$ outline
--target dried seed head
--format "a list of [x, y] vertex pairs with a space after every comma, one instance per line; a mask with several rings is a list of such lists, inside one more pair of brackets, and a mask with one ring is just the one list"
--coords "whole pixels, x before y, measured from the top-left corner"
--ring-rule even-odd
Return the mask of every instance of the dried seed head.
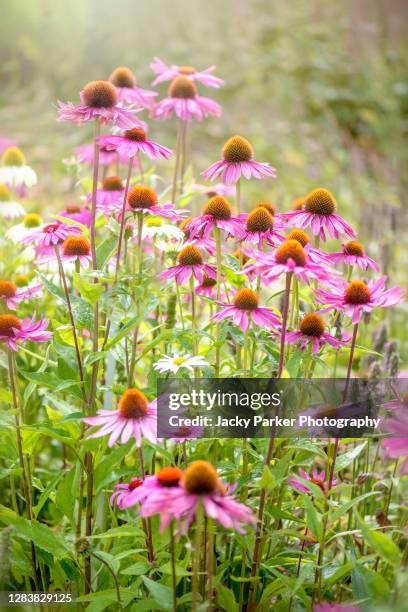
[[157, 475], [157, 479], [162, 486], [169, 487], [174, 487], [178, 485], [180, 480], [182, 476], [182, 472], [179, 468], [168, 466], [170, 467], [165, 467], [160, 470]]
[[64, 240], [62, 247], [63, 254], [68, 257], [77, 256], [77, 257], [84, 256], [89, 256], [91, 251], [91, 246], [89, 240], [84, 236], [69, 236]]
[[137, 389], [130, 388], [124, 392], [124, 393], [120, 399], [118, 406], [120, 416], [127, 419], [139, 419], [145, 417], [148, 411], [148, 401], [145, 395]]
[[265, 232], [272, 229], [274, 224], [273, 217], [272, 215], [265, 207], [259, 206], [252, 211], [248, 216], [246, 222], [246, 228], [248, 231], [253, 233], [258, 232]]
[[15, 296], [17, 291], [17, 287], [16, 286], [13, 282], [6, 280], [0, 280], [0, 298], [10, 298]]
[[206, 494], [210, 494], [220, 489], [221, 484], [217, 473], [213, 466], [206, 461], [198, 460], [188, 466], [182, 477], [182, 483], [185, 489], [190, 493], [199, 495]]
[[194, 98], [198, 94], [197, 89], [195, 85], [191, 80], [184, 76], [177, 76], [171, 83], [168, 92], [169, 97], [174, 98], [178, 98], [185, 99]]
[[299, 197], [294, 199], [292, 203], [292, 209], [298, 211], [298, 210], [302, 210], [304, 207], [306, 198], [303, 196], [304, 197]]
[[13, 337], [15, 334], [13, 329], [21, 330], [21, 322], [16, 316], [8, 314], [0, 314], [0, 336]]
[[306, 197], [304, 207], [305, 211], [315, 214], [324, 215], [329, 215], [333, 214], [336, 210], [336, 202], [332, 194], [326, 189], [322, 188], [318, 188], [310, 192]]
[[259, 302], [256, 292], [251, 289], [243, 288], [236, 293], [233, 301], [234, 307], [238, 308], [242, 310], [247, 310], [249, 311], [257, 309]]
[[190, 66], [179, 66], [178, 69], [180, 74], [187, 75], [191, 75], [196, 73], [196, 69], [194, 67]]
[[184, 266], [188, 266], [199, 265], [203, 263], [203, 258], [200, 250], [196, 247], [192, 245], [187, 245], [178, 253], [178, 264]]
[[129, 206], [133, 209], [149, 209], [158, 204], [158, 197], [155, 191], [151, 187], [144, 185], [136, 185], [129, 191], [128, 196], [128, 202]]
[[323, 334], [325, 330], [324, 322], [321, 316], [316, 314], [311, 313], [304, 316], [300, 324], [300, 330], [304, 335], [309, 336], [320, 338]]
[[144, 142], [146, 139], [146, 132], [141, 128], [137, 128], [137, 127], [125, 131], [124, 135], [126, 139], [137, 142]]
[[22, 274], [17, 274], [15, 277], [15, 284], [17, 288], [26, 287], [29, 283], [29, 279], [28, 275]]
[[2, 164], [5, 166], [11, 166], [15, 167], [16, 166], [21, 167], [26, 165], [26, 160], [24, 155], [21, 150], [17, 147], [13, 146], [5, 150], [2, 157]]
[[102, 188], [105, 191], [122, 191], [123, 189], [123, 184], [119, 176], [108, 176], [103, 179]]
[[226, 198], [222, 196], [215, 196], [210, 198], [206, 204], [203, 209], [203, 213], [210, 215], [215, 219], [220, 220], [228, 220], [232, 215], [232, 208], [230, 204]]
[[253, 148], [250, 142], [246, 139], [238, 135], [236, 135], [227, 140], [224, 145], [222, 151], [223, 159], [228, 162], [233, 163], [245, 162], [250, 161], [252, 158], [253, 160], [254, 152]]
[[361, 304], [365, 304], [369, 302], [371, 298], [371, 292], [368, 286], [364, 282], [359, 280], [356, 280], [349, 283], [345, 290], [344, 296], [346, 303], [357, 305]]
[[129, 68], [125, 67], [117, 67], [111, 74], [108, 80], [115, 86], [120, 88], [124, 87], [129, 88], [134, 88], [137, 84], [137, 80], [134, 74]]
[[81, 210], [81, 206], [77, 204], [70, 204], [66, 206], [66, 212], [70, 214], [72, 214], [79, 213]]
[[114, 86], [109, 81], [99, 80], [92, 81], [87, 84], [82, 91], [82, 95], [84, 104], [93, 108], [110, 108], [116, 105], [118, 100], [117, 91]]
[[217, 282], [216, 279], [210, 277], [205, 274], [203, 274], [203, 276], [201, 284], [202, 287], [206, 288], [215, 286]]
[[348, 255], [359, 256], [357, 257], [362, 257], [365, 255], [365, 251], [363, 246], [360, 242], [356, 241], [348, 241], [344, 246], [344, 250]]
[[260, 208], [265, 208], [272, 216], [276, 214], [276, 208], [272, 203], [268, 202], [260, 201], [262, 202], [257, 203], [254, 210], [257, 208], [262, 207]]
[[310, 242], [310, 239], [308, 235], [304, 230], [298, 229], [294, 229], [289, 232], [289, 233], [287, 237], [288, 240], [295, 240], [298, 242], [304, 247]]
[[38, 227], [42, 224], [42, 220], [40, 216], [36, 213], [29, 213], [24, 217], [23, 222], [24, 227], [29, 229], [31, 228]]
[[7, 185], [1, 183], [0, 186], [0, 202], [2, 202], [9, 201], [11, 196], [10, 195], [10, 191]]
[[289, 259], [291, 259], [295, 262], [297, 266], [305, 266], [307, 259], [307, 257], [302, 245], [296, 240], [289, 239], [284, 242], [275, 252], [275, 257], [276, 261], [280, 264], [286, 264]]

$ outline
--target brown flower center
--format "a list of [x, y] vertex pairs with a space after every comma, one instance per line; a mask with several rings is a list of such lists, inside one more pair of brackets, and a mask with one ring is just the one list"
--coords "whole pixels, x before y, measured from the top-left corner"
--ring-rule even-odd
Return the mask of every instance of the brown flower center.
[[109, 77], [109, 82], [116, 86], [121, 88], [124, 87], [131, 88], [136, 87], [137, 83], [136, 78], [134, 74], [129, 68], [125, 67], [117, 67], [111, 74]]
[[0, 202], [3, 202], [11, 200], [10, 199], [10, 191], [6, 184], [0, 184]]
[[304, 316], [300, 324], [300, 331], [305, 335], [319, 338], [323, 335], [325, 328], [323, 320], [321, 316], [316, 314], [311, 313]]
[[215, 286], [217, 281], [214, 279], [204, 274], [202, 280], [201, 284], [203, 288], [211, 287]]
[[17, 289], [16, 285], [13, 282], [5, 280], [0, 280], [0, 298], [10, 298], [16, 295]]
[[144, 142], [146, 139], [146, 132], [141, 128], [136, 128], [138, 127], [127, 130], [126, 130], [124, 134], [125, 138], [132, 141], [140, 142]]
[[345, 301], [350, 304], [365, 304], [369, 302], [371, 298], [371, 292], [367, 285], [363, 281], [355, 280], [348, 284], [345, 290], [344, 295]]
[[304, 247], [310, 242], [310, 239], [308, 235], [304, 230], [298, 229], [294, 229], [289, 232], [289, 233], [287, 237], [288, 240], [295, 240], [298, 242]]
[[130, 388], [121, 396], [118, 407], [119, 412], [121, 417], [128, 419], [139, 419], [145, 417], [148, 411], [148, 401], [145, 395], [140, 391], [138, 389]]
[[89, 240], [84, 236], [71, 236], [66, 238], [62, 246], [62, 249], [65, 256], [88, 256], [91, 250], [91, 246]]
[[253, 310], [257, 309], [259, 302], [256, 292], [251, 289], [243, 288], [236, 293], [234, 297], [233, 303], [235, 307], [244, 310]]
[[158, 197], [155, 191], [151, 187], [144, 185], [136, 185], [129, 191], [128, 198], [128, 205], [133, 209], [143, 208], [141, 209], [149, 209], [158, 204]]
[[265, 207], [259, 206], [252, 211], [248, 216], [246, 222], [246, 228], [248, 231], [253, 233], [258, 232], [265, 232], [272, 229], [274, 224], [273, 217], [272, 215]]
[[179, 66], [178, 69], [181, 74], [186, 75], [191, 75], [196, 73], [196, 69], [194, 67], [190, 66]]
[[320, 487], [322, 490], [323, 492], [325, 489], [324, 484], [321, 479], [316, 478], [312, 477], [314, 478], [311, 478], [310, 482]]
[[209, 494], [214, 492], [219, 489], [221, 484], [217, 473], [213, 466], [206, 461], [198, 460], [188, 466], [183, 475], [182, 482], [185, 489], [192, 494]]
[[82, 92], [83, 100], [86, 105], [95, 108], [110, 108], [116, 105], [118, 100], [116, 88], [109, 82], [102, 80], [90, 81], [84, 88]]
[[131, 491], [135, 490], [137, 488], [143, 484], [143, 481], [139, 479], [135, 478], [133, 478], [131, 482], [128, 485], [128, 490]]
[[194, 98], [197, 94], [197, 88], [191, 80], [184, 76], [177, 76], [171, 83], [168, 92], [169, 97], [174, 98], [178, 98], [185, 99]]
[[360, 257], [364, 256], [365, 253], [363, 245], [357, 241], [348, 241], [344, 246], [344, 250], [348, 255], [352, 255]]
[[21, 167], [26, 165], [26, 160], [24, 155], [21, 150], [17, 147], [14, 146], [9, 148], [3, 153], [2, 160], [3, 165], [8, 166], [17, 166]]
[[102, 188], [105, 191], [122, 191], [123, 189], [123, 184], [119, 176], [108, 176], [103, 179]]
[[295, 198], [292, 203], [292, 209], [295, 210], [300, 210], [304, 208], [306, 198], [304, 197], [297, 197], [299, 198]]
[[274, 205], [269, 202], [264, 202], [262, 201], [258, 203], [255, 208], [262, 207], [260, 208], [265, 208], [272, 216], [276, 214], [276, 209]]
[[296, 240], [289, 239], [284, 242], [275, 252], [275, 257], [276, 261], [280, 264], [286, 264], [289, 259], [291, 259], [295, 262], [297, 266], [305, 266], [307, 259], [307, 257], [302, 245]]
[[187, 245], [182, 249], [178, 255], [178, 261], [179, 265], [186, 266], [199, 265], [203, 263], [203, 258], [200, 250], [196, 247], [192, 245]]
[[80, 205], [74, 204], [70, 204], [66, 206], [66, 212], [70, 214], [80, 213], [81, 209]]
[[210, 215], [215, 219], [220, 220], [228, 220], [232, 215], [232, 209], [230, 204], [226, 198], [222, 196], [215, 196], [210, 198], [206, 204], [203, 209], [203, 213]]
[[233, 163], [245, 162], [250, 161], [252, 158], [253, 160], [254, 152], [253, 148], [250, 142], [246, 139], [238, 135], [236, 135], [227, 140], [224, 145], [222, 151], [223, 159], [228, 162]]
[[157, 479], [162, 486], [169, 487], [174, 487], [178, 485], [180, 480], [182, 476], [182, 472], [179, 468], [168, 466], [170, 467], [165, 467], [160, 470], [157, 475]]
[[24, 227], [29, 228], [39, 227], [41, 225], [42, 221], [41, 216], [36, 213], [29, 213], [24, 217], [23, 222]]
[[13, 329], [21, 330], [21, 322], [16, 316], [8, 314], [0, 314], [0, 336], [13, 337], [15, 334]]
[[307, 196], [305, 200], [304, 208], [307, 212], [315, 214], [324, 215], [329, 215], [333, 214], [336, 210], [336, 202], [332, 194], [326, 189], [322, 188], [318, 188], [310, 192]]

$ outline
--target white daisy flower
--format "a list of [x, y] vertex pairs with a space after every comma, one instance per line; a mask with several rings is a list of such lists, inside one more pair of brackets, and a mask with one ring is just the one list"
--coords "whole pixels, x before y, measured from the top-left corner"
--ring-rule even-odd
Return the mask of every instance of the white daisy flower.
[[184, 235], [182, 231], [177, 226], [166, 223], [165, 219], [158, 217], [151, 217], [147, 219], [146, 218], [142, 233], [142, 239], [148, 238], [153, 239], [157, 238], [162, 239], [182, 240]]
[[22, 185], [26, 187], [31, 187], [37, 183], [37, 176], [34, 170], [26, 164], [25, 156], [18, 147], [10, 147], [3, 153], [2, 160], [2, 165], [0, 168], [0, 182], [5, 183], [14, 187], [18, 187]]
[[12, 200], [11, 197], [10, 191], [6, 184], [0, 184], [0, 216], [7, 219], [14, 219], [25, 215], [26, 211], [24, 207], [18, 202]]
[[[9, 228], [9, 229], [6, 233], [6, 237], [17, 243], [27, 236], [32, 233], [34, 228], [39, 228], [43, 224], [41, 217], [36, 213], [28, 213], [22, 220], [22, 222]], [[1, 205], [2, 205], [0, 200], [0, 215], [1, 213]], [[1, 190], [1, 184], [0, 186], [0, 192]]]
[[176, 373], [182, 368], [185, 368], [191, 372], [193, 372], [193, 368], [203, 366], [208, 366], [209, 364], [203, 357], [187, 355], [183, 356], [176, 354], [173, 357], [165, 355], [153, 365], [154, 369], [161, 373], [169, 372]]

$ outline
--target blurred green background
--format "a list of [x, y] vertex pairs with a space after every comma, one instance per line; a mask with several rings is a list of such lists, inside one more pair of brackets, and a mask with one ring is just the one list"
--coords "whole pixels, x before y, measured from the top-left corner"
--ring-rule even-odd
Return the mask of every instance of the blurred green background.
[[[62, 159], [70, 156], [72, 147], [89, 139], [89, 129], [56, 123], [56, 100], [78, 100], [78, 92], [89, 80], [106, 78], [116, 65], [127, 65], [134, 70], [142, 87], [149, 88], [153, 76], [148, 66], [155, 54], [166, 62], [203, 68], [216, 63], [216, 74], [227, 81], [223, 90], [199, 90], [221, 103], [225, 111], [221, 119], [210, 119], [190, 130], [191, 161], [196, 175], [219, 157], [219, 151], [224, 139], [237, 132], [253, 141], [258, 161], [268, 161], [278, 169], [278, 180], [246, 183], [243, 192], [248, 207], [258, 196], [275, 202], [280, 209], [289, 209], [293, 199], [320, 185], [329, 188], [337, 197], [340, 213], [357, 227], [370, 255], [378, 259], [385, 273], [406, 287], [408, 207], [405, 140], [408, 116], [408, 99], [406, 31], [408, 6], [406, 0], [246, 0], [47, 0], [3, 0], [1, 8], [0, 37], [0, 134], [18, 141], [41, 180], [34, 193], [36, 209], [51, 209], [73, 199], [73, 180], [65, 175]], [[155, 140], [174, 147], [175, 122], [152, 124], [150, 131]], [[407, 333], [405, 306], [392, 315], [393, 332], [400, 338], [406, 355]], [[161, 97], [168, 87], [159, 86]]]

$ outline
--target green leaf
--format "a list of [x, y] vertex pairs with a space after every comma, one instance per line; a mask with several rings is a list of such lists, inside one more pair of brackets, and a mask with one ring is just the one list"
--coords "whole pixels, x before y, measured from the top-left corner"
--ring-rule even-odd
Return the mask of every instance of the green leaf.
[[339, 471], [344, 469], [350, 465], [361, 453], [367, 445], [367, 440], [361, 444], [337, 457], [335, 468], [335, 473], [339, 472]]
[[391, 565], [398, 566], [401, 560], [401, 553], [397, 545], [393, 541], [392, 539], [383, 533], [369, 528], [358, 513], [356, 512], [357, 519], [363, 535], [365, 539], [369, 542], [372, 547], [382, 559], [388, 561]]
[[268, 466], [265, 465], [263, 469], [263, 473], [261, 478], [259, 482], [259, 486], [266, 489], [270, 491], [271, 490], [275, 487], [276, 483], [276, 481]]
[[217, 589], [217, 603], [221, 608], [227, 612], [234, 612], [239, 610], [239, 607], [235, 599], [233, 592], [227, 588], [220, 584]]
[[322, 518], [321, 514], [317, 512], [312, 502], [307, 494], [302, 494], [303, 502], [306, 510], [307, 524], [309, 529], [316, 538], [320, 541], [323, 535]]
[[359, 496], [350, 500], [339, 507], [330, 515], [331, 522], [333, 523], [343, 516], [351, 508], [362, 501], [364, 499], [371, 496], [375, 495], [379, 495], [379, 491], [373, 491], [375, 492], [370, 492]]
[[133, 575], [137, 576], [142, 575], [148, 573], [149, 569], [149, 565], [147, 562], [143, 561], [139, 561], [126, 568], [121, 570], [121, 574], [124, 575]]
[[4, 506], [0, 506], [0, 520], [7, 525], [11, 525], [16, 528], [18, 535], [23, 537], [30, 541], [33, 541], [35, 545], [57, 558], [61, 558], [69, 554], [69, 550], [62, 537], [56, 534], [46, 525], [35, 520], [29, 520], [19, 516], [13, 511]]
[[92, 305], [95, 305], [104, 293], [105, 289], [103, 285], [92, 281], [90, 282], [82, 276], [76, 272], [73, 272], [73, 278], [74, 286], [82, 297], [85, 300]]
[[145, 576], [141, 576], [142, 579], [145, 585], [156, 602], [165, 610], [172, 610], [172, 589], [166, 586], [152, 580]]
[[106, 263], [111, 257], [116, 249], [118, 244], [118, 237], [114, 235], [115, 236], [110, 236], [103, 241], [97, 248], [96, 254], [97, 264], [98, 269], [102, 269]]
[[55, 501], [58, 508], [64, 515], [68, 517], [72, 524], [74, 522], [74, 509], [75, 501], [72, 495], [72, 491], [76, 491], [76, 487], [74, 484], [76, 473], [73, 468], [65, 473], [65, 477], [59, 486], [56, 493], [56, 497]]
[[112, 528], [105, 532], [101, 534], [92, 535], [91, 537], [94, 539], [102, 539], [124, 537], [144, 537], [145, 533], [141, 529], [127, 525], [123, 525], [118, 527]]

